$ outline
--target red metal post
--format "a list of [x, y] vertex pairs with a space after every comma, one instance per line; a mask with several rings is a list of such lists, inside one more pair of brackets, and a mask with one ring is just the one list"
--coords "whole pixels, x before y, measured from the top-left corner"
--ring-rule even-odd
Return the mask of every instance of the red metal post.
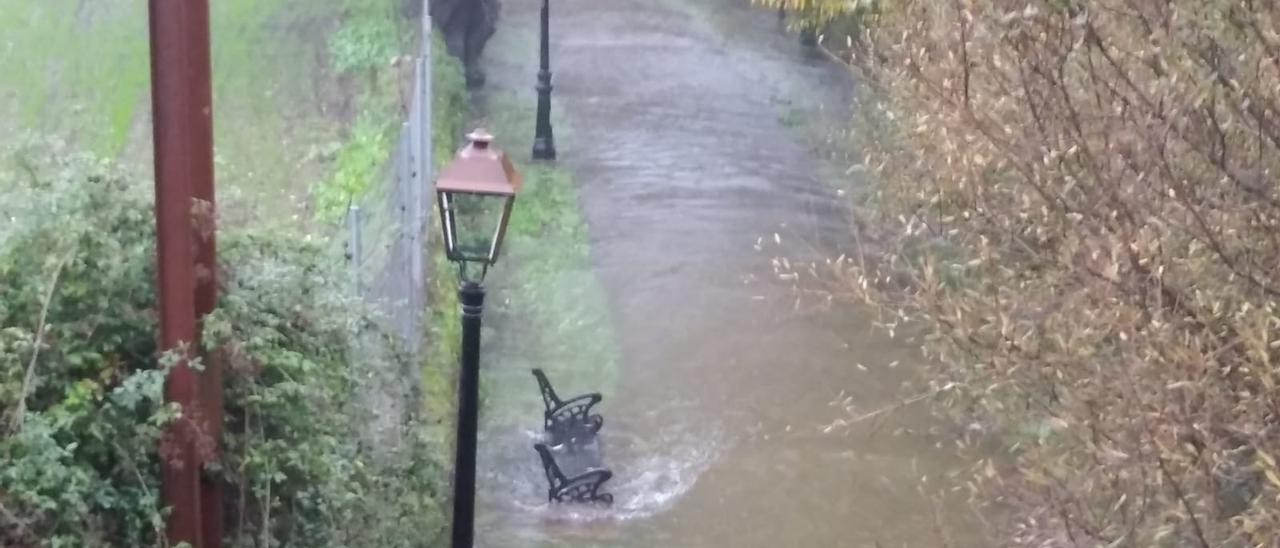
[[[158, 277], [161, 349], [168, 350], [187, 348], [186, 359], [198, 344], [196, 314], [197, 295], [196, 266], [197, 253], [203, 258], [213, 252], [203, 244], [196, 250], [198, 219], [193, 215], [195, 190], [212, 194], [211, 162], [206, 170], [199, 159], [212, 152], [199, 152], [212, 141], [199, 137], [200, 116], [192, 116], [210, 106], [194, 83], [193, 66], [199, 66], [197, 40], [191, 36], [194, 23], [207, 18], [207, 12], [201, 15], [190, 0], [149, 0]], [[204, 425], [193, 421], [204, 417], [200, 406], [201, 378], [184, 358], [170, 373], [165, 385], [166, 400], [178, 403], [184, 416], [169, 426], [162, 451], [163, 502], [171, 508], [166, 529], [168, 543], [186, 542], [197, 548], [211, 548], [204, 540], [201, 471], [204, 458], [197, 449], [197, 438]], [[202, 304], [211, 293], [203, 288], [199, 296]]]
[[[195, 272], [194, 303], [198, 329], [202, 325], [200, 321], [215, 308], [217, 300], [216, 209], [213, 155], [213, 126], [210, 29], [208, 0], [185, 0], [187, 4], [187, 19], [186, 34], [188, 41], [187, 83], [190, 95], [188, 129], [190, 136], [190, 176], [195, 212]], [[204, 355], [204, 370], [200, 375], [199, 398], [203, 431], [213, 441], [213, 459], [218, 456], [222, 431], [223, 411], [223, 362], [219, 352], [209, 352]], [[203, 476], [201, 493], [202, 537], [204, 548], [213, 548], [221, 545], [222, 531], [222, 500], [223, 484], [220, 478]]]

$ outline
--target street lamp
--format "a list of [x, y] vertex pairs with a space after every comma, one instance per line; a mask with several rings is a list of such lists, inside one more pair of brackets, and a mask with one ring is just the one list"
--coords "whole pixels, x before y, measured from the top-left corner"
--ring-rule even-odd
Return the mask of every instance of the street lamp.
[[485, 292], [482, 283], [487, 270], [497, 261], [515, 196], [522, 180], [504, 153], [492, 147], [493, 136], [481, 128], [467, 135], [468, 143], [444, 169], [436, 183], [443, 239], [447, 258], [458, 265], [460, 277], [458, 297], [461, 307], [462, 344], [459, 382], [452, 541], [452, 548], [471, 548], [473, 544], [476, 452], [478, 423], [479, 363], [481, 317]]
[[535, 136], [532, 152], [533, 160], [556, 160], [556, 154], [553, 133], [550, 118], [550, 103], [552, 87], [549, 54], [549, 0], [543, 0], [541, 11], [540, 58], [540, 67], [537, 86], [538, 100], [536, 118]]

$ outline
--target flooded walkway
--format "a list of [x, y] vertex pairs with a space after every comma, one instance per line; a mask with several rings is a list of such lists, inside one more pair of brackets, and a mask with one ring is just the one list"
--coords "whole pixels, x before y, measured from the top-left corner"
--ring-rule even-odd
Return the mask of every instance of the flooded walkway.
[[[945, 437], [929, 434], [933, 425], [925, 409], [907, 407], [878, 428], [825, 429], [848, 413], [836, 400], [869, 411], [898, 402], [918, 360], [911, 347], [873, 331], [865, 314], [852, 309], [798, 310], [789, 282], [776, 278], [769, 262], [776, 255], [808, 260], [840, 253], [850, 233], [838, 200], [818, 176], [823, 168], [806, 145], [820, 103], [844, 101], [844, 69], [804, 55], [793, 36], [780, 35], [772, 12], [717, 0], [693, 6], [659, 0], [554, 0], [553, 63], [561, 165], [570, 167], [580, 188], [596, 274], [606, 291], [623, 364], [617, 393], [605, 401], [604, 443], [616, 477], [608, 486], [618, 500], [609, 512], [580, 512], [543, 508], [537, 497], [544, 484], [527, 438], [487, 431], [488, 451], [512, 451], [481, 463], [520, 463], [493, 475], [516, 485], [488, 485], [482, 498], [517, 492], [517, 504], [488, 504], [476, 537], [482, 546], [754, 547], [977, 546], [966, 534], [968, 509], [954, 497], [939, 503], [932, 494], [947, 487], [943, 477], [965, 467]], [[490, 86], [523, 91], [533, 85], [538, 1], [507, 0], [495, 46], [527, 39], [527, 65], [503, 63], [513, 52], [489, 52]], [[575, 386], [573, 379], [552, 379], [559, 385]]]

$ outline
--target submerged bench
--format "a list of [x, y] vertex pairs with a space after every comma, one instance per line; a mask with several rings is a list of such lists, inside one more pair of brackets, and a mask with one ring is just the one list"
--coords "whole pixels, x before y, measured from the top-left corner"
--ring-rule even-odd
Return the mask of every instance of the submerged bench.
[[597, 414], [591, 414], [591, 408], [602, 400], [600, 393], [588, 393], [565, 400], [560, 398], [542, 370], [532, 369], [533, 374], [537, 380], [544, 403], [544, 429], [551, 446], [557, 446], [565, 443], [585, 444], [591, 441], [602, 426], [604, 418]]
[[544, 403], [544, 426], [543, 443], [535, 443], [534, 447], [540, 458], [548, 483], [548, 502], [566, 503], [611, 504], [613, 500], [612, 494], [600, 492], [602, 485], [612, 477], [612, 472], [604, 467], [597, 433], [603, 425], [603, 418], [590, 410], [603, 399], [599, 393], [590, 393], [563, 400], [558, 395], [543, 371], [533, 369]]
[[[565, 503], [580, 503], [610, 505], [613, 501], [612, 494], [600, 492], [602, 485], [612, 477], [612, 472], [600, 466], [598, 453], [583, 452], [554, 454], [545, 444], [538, 443], [534, 446], [539, 455], [548, 483], [548, 502]], [[560, 466], [561, 462], [565, 463], [568, 474]]]

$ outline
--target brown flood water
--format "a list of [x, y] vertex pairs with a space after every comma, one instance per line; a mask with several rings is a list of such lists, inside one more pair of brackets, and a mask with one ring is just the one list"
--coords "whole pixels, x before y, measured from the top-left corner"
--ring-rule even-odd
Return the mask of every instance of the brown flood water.
[[[605, 402], [604, 442], [615, 477], [607, 486], [617, 500], [607, 512], [547, 507], [538, 496], [546, 489], [526, 432], [485, 432], [482, 463], [506, 468], [485, 474], [477, 539], [480, 546], [741, 547], [984, 546], [963, 496], [927, 496], [953, 487], [946, 478], [969, 467], [924, 407], [907, 407], [876, 428], [826, 429], [850, 412], [832, 402], [845, 401], [862, 413], [896, 403], [921, 362], [913, 347], [872, 330], [866, 311], [797, 309], [790, 283], [776, 279], [770, 257], [811, 260], [839, 254], [850, 236], [840, 199], [820, 179], [822, 168], [806, 138], [843, 124], [849, 75], [842, 68], [803, 53], [794, 36], [780, 34], [773, 12], [723, 0], [691, 5], [655, 0], [553, 0], [553, 50], [556, 107], [567, 127], [559, 129], [561, 162], [575, 173], [588, 223], [595, 272], [606, 290], [622, 357], [622, 375], [616, 396]], [[531, 98], [537, 45], [531, 40], [525, 52], [491, 51], [487, 61], [491, 88], [517, 90]], [[517, 35], [536, 38], [537, 0], [506, 0], [495, 48]]]

